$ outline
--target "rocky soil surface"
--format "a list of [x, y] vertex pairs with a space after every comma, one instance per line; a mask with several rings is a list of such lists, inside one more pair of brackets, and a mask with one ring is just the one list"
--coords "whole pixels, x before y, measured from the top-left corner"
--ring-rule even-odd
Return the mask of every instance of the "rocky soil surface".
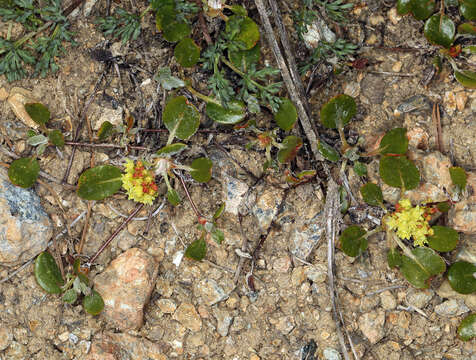
[[[183, 159], [205, 154], [214, 161], [213, 178], [206, 186], [187, 180], [191, 196], [203, 214], [211, 215], [225, 201], [225, 214], [217, 221], [226, 238], [221, 245], [209, 246], [206, 261], [196, 262], [183, 257], [186, 246], [199, 236], [195, 215], [186, 202], [174, 208], [166, 204], [147, 222], [147, 215], [159, 207], [143, 210], [115, 239], [91, 268], [90, 278], [105, 300], [105, 310], [98, 316], [86, 315], [81, 304], [65, 305], [57, 295], [46, 295], [34, 279], [32, 257], [55, 243], [62, 256], [71, 251], [80, 240], [89, 203], [80, 199], [73, 190], [46, 180], [50, 188], [37, 184], [28, 191], [10, 185], [5, 169], [0, 171], [0, 359], [83, 359], [87, 360], [126, 359], [221, 359], [240, 360], [317, 359], [343, 360], [332, 313], [327, 274], [327, 245], [324, 234], [325, 178], [290, 188], [279, 175], [263, 174], [264, 152], [244, 149], [247, 139], [228, 130], [220, 133], [197, 133]], [[347, 71], [311, 91], [309, 100], [317, 123], [320, 106], [333, 96], [343, 92], [354, 97], [359, 105], [356, 120], [349, 125], [349, 135], [361, 138], [369, 150], [382, 133], [396, 126], [409, 128], [411, 152], [427, 185], [408, 193], [413, 200], [446, 198], [448, 166], [462, 166], [471, 175], [464, 199], [448, 216], [448, 222], [461, 232], [461, 242], [449, 258], [476, 262], [476, 121], [476, 92], [459, 86], [448, 73], [424, 88], [420, 82], [431, 61], [423, 51], [382, 51], [378, 46], [424, 48], [420, 23], [411, 18], [397, 16], [393, 1], [361, 1], [352, 12], [350, 36], [363, 44], [359, 55], [372, 60], [372, 71]], [[476, 296], [456, 294], [446, 281], [435, 281], [429, 290], [416, 290], [386, 264], [386, 241], [380, 236], [373, 236], [364, 255], [355, 260], [336, 250], [336, 286], [345, 323], [360, 359], [390, 360], [431, 359], [476, 360], [476, 342], [460, 342], [455, 331], [463, 316], [476, 311]], [[0, 75], [0, 147], [27, 156], [29, 149], [25, 141], [28, 128], [15, 113], [15, 104], [27, 96], [50, 106], [53, 126], [69, 133], [83, 102], [91, 93], [106, 65], [91, 58], [89, 52], [106, 40], [91, 21], [103, 2], [91, 2], [75, 16], [74, 25], [79, 45], [69, 49], [56, 76], [25, 80], [12, 84]], [[105, 120], [120, 124], [130, 111], [142, 128], [157, 125], [157, 114], [163, 109], [165, 96], [153, 77], [157, 69], [171, 62], [173, 51], [154, 29], [153, 18], [144, 23], [144, 36], [131, 45], [112, 44], [111, 51], [138, 66], [132, 78], [124, 69], [120, 80], [112, 70], [87, 112], [94, 130]], [[136, 206], [122, 192], [108, 200], [93, 202], [84, 254], [90, 257]], [[67, 145], [61, 154], [50, 149], [41, 158], [41, 170], [61, 180], [72, 150]], [[67, 183], [75, 185], [80, 174], [91, 165], [91, 149], [78, 147]], [[119, 150], [94, 149], [95, 164], [122, 164], [124, 154]], [[437, 150], [436, 129], [432, 119], [432, 101], [440, 104], [444, 153]], [[344, 216], [344, 227], [370, 215], [353, 203], [352, 212]], [[358, 190], [364, 181], [351, 171], [347, 175], [355, 197], [362, 203]], [[146, 144], [158, 148], [166, 142], [166, 134], [152, 134]], [[369, 161], [369, 179], [376, 182], [377, 161]], [[395, 191], [384, 187], [385, 200], [395, 204]], [[13, 159], [2, 150], [0, 161], [9, 164]], [[303, 167], [310, 166], [303, 151], [298, 157]], [[251, 2], [247, 2], [252, 18], [260, 19]], [[246, 253], [255, 255], [253, 269]], [[337, 139], [337, 134], [327, 130], [326, 135]], [[88, 141], [87, 128], [80, 139]], [[69, 236], [65, 223], [72, 224]], [[254, 282], [247, 281], [252, 271]], [[235, 276], [239, 263], [242, 271]]]

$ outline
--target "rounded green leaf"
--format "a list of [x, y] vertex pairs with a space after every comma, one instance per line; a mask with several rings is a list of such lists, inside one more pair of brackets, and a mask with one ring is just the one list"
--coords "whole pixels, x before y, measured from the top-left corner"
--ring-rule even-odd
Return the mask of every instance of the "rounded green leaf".
[[367, 168], [365, 164], [359, 161], [355, 161], [354, 164], [353, 168], [355, 172], [358, 176], [366, 176], [367, 174]]
[[56, 129], [57, 130], [53, 130], [48, 133], [48, 137], [52, 144], [60, 148], [63, 148], [65, 143], [64, 137], [61, 131]]
[[167, 194], [167, 198], [168, 200], [171, 205], [176, 206], [179, 204], [180, 204], [180, 197], [178, 193], [173, 189], [168, 189]]
[[398, 14], [400, 15], [404, 15], [409, 14], [412, 8], [411, 5], [412, 0], [398, 0], [396, 5]]
[[174, 50], [174, 55], [178, 63], [183, 67], [192, 67], [196, 65], [199, 59], [200, 55], [200, 49], [191, 38], [184, 38], [177, 44]]
[[21, 158], [13, 161], [10, 166], [8, 170], [8, 174], [10, 181], [14, 184], [23, 188], [29, 188], [34, 184], [38, 177], [40, 171], [40, 167], [39, 163], [37, 159], [33, 157], [29, 158]]
[[161, 24], [163, 33], [163, 37], [170, 42], [177, 42], [185, 38], [190, 35], [191, 29], [189, 25], [185, 22], [181, 21], [176, 21], [175, 16], [171, 18], [162, 19]]
[[463, 23], [459, 25], [458, 24], [457, 30], [458, 34], [476, 36], [476, 25], [475, 25], [471, 23]]
[[40, 125], [44, 125], [49, 121], [50, 117], [50, 112], [48, 108], [44, 105], [40, 103], [27, 103], [24, 107], [27, 112], [34, 122]]
[[92, 315], [97, 315], [102, 311], [104, 307], [104, 303], [103, 299], [99, 293], [93, 289], [92, 288], [91, 293], [91, 294], [84, 297], [83, 302], [83, 306], [86, 312], [87, 312]]
[[104, 140], [110, 137], [114, 132], [114, 126], [109, 121], [105, 121], [101, 124], [100, 128], [97, 133], [97, 136], [99, 140]]
[[260, 36], [258, 25], [250, 18], [246, 16], [236, 15], [231, 15], [226, 23], [226, 33], [234, 33], [234, 36], [232, 38], [233, 42], [237, 42], [242, 50], [248, 50], [252, 48], [256, 45], [259, 40]]
[[454, 185], [456, 186], [462, 191], [466, 188], [467, 180], [467, 175], [465, 171], [460, 167], [451, 167], [450, 169], [449, 167], [450, 176]]
[[404, 128], [394, 128], [386, 133], [382, 139], [379, 146], [379, 152], [382, 154], [406, 154], [408, 147], [408, 143], [409, 141], [406, 135], [407, 130]]
[[203, 259], [205, 257], [207, 249], [206, 244], [206, 243], [203, 237], [201, 237], [201, 238], [194, 241], [186, 248], [185, 252], [185, 256], [188, 258], [199, 261]]
[[368, 204], [372, 206], [379, 206], [383, 204], [383, 195], [381, 190], [379, 186], [373, 183], [367, 183], [361, 187], [360, 191], [362, 195], [364, 201]]
[[433, 276], [437, 275], [444, 272], [446, 268], [444, 260], [432, 249], [425, 247], [419, 247], [412, 250], [412, 253], [415, 259], [412, 259], [406, 256], [402, 256], [402, 261], [400, 267], [403, 276], [414, 286], [418, 288], [428, 288], [429, 284], [428, 280]]
[[455, 24], [448, 16], [439, 14], [435, 14], [428, 19], [425, 24], [424, 29], [424, 33], [429, 42], [434, 43], [432, 44], [440, 45], [446, 48], [449, 48], [453, 42], [456, 32]]
[[158, 150], [156, 154], [159, 156], [165, 157], [169, 157], [173, 155], [176, 155], [183, 151], [187, 146], [186, 144], [182, 143], [175, 143], [173, 144], [167, 145]]
[[232, 5], [227, 7], [235, 14], [245, 16], [247, 15], [247, 11], [243, 6], [237, 5]]
[[247, 70], [250, 65], [259, 63], [260, 57], [260, 46], [258, 42], [255, 46], [248, 50], [243, 50], [229, 51], [228, 54], [229, 59], [237, 68]]
[[356, 104], [354, 99], [350, 96], [342, 94], [333, 98], [322, 107], [320, 113], [321, 121], [323, 125], [327, 128], [342, 128], [349, 123], [351, 119], [356, 113]]
[[163, 24], [169, 19], [175, 19], [177, 13], [175, 9], [175, 2], [173, 1], [168, 2], [170, 3], [165, 3], [163, 0], [160, 5], [156, 10], [157, 10], [156, 15], [156, 27], [158, 31], [162, 31], [163, 29]]
[[359, 255], [367, 249], [368, 242], [365, 236], [366, 232], [361, 226], [353, 225], [346, 228], [342, 233], [340, 237], [340, 243], [342, 251], [348, 256], [355, 257]]
[[62, 291], [61, 287], [64, 283], [60, 270], [55, 261], [53, 257], [49, 252], [46, 251], [39, 254], [35, 261], [35, 266], [34, 271], [36, 280], [39, 285], [47, 292], [53, 294], [61, 293]]
[[212, 171], [212, 166], [213, 164], [211, 160], [207, 158], [201, 157], [203, 158], [198, 158], [193, 161], [191, 165], [192, 170], [193, 169], [190, 173], [193, 179], [197, 181], [198, 182], [203, 183], [207, 182], [211, 179]]
[[223, 124], [235, 124], [243, 120], [245, 116], [245, 106], [243, 102], [237, 100], [233, 100], [228, 103], [228, 108], [225, 108], [218, 104], [213, 102], [208, 102], [206, 105], [206, 112], [207, 116], [211, 118], [215, 122]]
[[476, 337], [476, 314], [473, 313], [465, 317], [460, 324], [457, 331], [459, 338], [464, 341], [468, 341]]
[[453, 264], [452, 264], [448, 272], [448, 280], [452, 288], [457, 292], [463, 294], [470, 294], [476, 292], [476, 279], [473, 274], [476, 273], [476, 266], [471, 263], [463, 261], [459, 261]]
[[428, 244], [431, 248], [437, 251], [442, 252], [446, 252], [454, 250], [459, 240], [459, 235], [457, 231], [451, 228], [443, 226], [433, 226], [431, 230], [435, 233], [427, 238]]
[[379, 172], [382, 180], [388, 185], [394, 187], [403, 188], [406, 190], [410, 190], [418, 187], [420, 180], [420, 173], [417, 167], [410, 160], [403, 156], [383, 156], [380, 161]]
[[468, 70], [455, 70], [454, 73], [455, 79], [466, 88], [476, 89], [476, 72], [475, 72]]
[[77, 292], [73, 289], [69, 289], [63, 294], [62, 298], [63, 302], [67, 303], [72, 304], [75, 302], [76, 302], [78, 296]]
[[83, 199], [90, 200], [101, 200], [116, 193], [122, 185], [122, 180], [121, 178], [122, 174], [119, 168], [111, 165], [101, 165], [87, 170], [80, 175], [78, 182], [77, 195]]
[[279, 106], [278, 111], [274, 114], [274, 118], [277, 124], [282, 130], [286, 131], [290, 131], [293, 127], [298, 117], [297, 111], [293, 103], [289, 99], [285, 98], [281, 98], [282, 102]]
[[321, 155], [325, 158], [330, 161], [335, 162], [339, 161], [340, 157], [340, 156], [339, 152], [325, 142], [321, 140], [318, 140], [318, 150]]
[[166, 106], [163, 113], [163, 122], [167, 129], [176, 137], [182, 140], [186, 140], [192, 136], [198, 129], [200, 121], [200, 115], [197, 109], [191, 104], [188, 101], [184, 96], [180, 96], [171, 99]]
[[403, 258], [401, 253], [395, 248], [394, 249], [390, 249], [387, 254], [387, 261], [390, 268], [394, 268], [402, 266], [403, 261], [402, 258]]
[[277, 158], [280, 163], [285, 163], [289, 162], [294, 159], [299, 149], [303, 143], [301, 138], [292, 135], [286, 137], [283, 141], [277, 155]]
[[74, 260], [73, 267], [74, 272], [84, 284], [89, 285], [89, 279], [81, 270], [80, 263], [80, 259], [78, 258]]
[[443, 202], [439, 202], [436, 206], [438, 210], [439, 211], [443, 213], [444, 213], [448, 212], [451, 206], [450, 202], [449, 201], [445, 201]]
[[460, 0], [460, 5], [459, 9], [462, 16], [468, 20], [476, 20], [476, 3], [472, 0]]
[[425, 20], [433, 14], [435, 10], [436, 5], [435, 4], [435, 0], [411, 0], [411, 11], [414, 17], [419, 20]]
[[340, 186], [339, 189], [340, 207], [340, 212], [343, 214], [345, 214], [348, 210], [350, 206], [349, 197], [347, 192], [344, 187], [345, 186]]

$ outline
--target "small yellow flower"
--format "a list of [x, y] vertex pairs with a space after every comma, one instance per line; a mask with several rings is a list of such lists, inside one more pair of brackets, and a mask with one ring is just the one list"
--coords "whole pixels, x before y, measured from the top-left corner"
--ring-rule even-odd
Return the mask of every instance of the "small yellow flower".
[[122, 186], [127, 191], [129, 199], [138, 202], [146, 204], [152, 204], [158, 194], [158, 188], [154, 180], [154, 175], [152, 171], [145, 168], [142, 161], [138, 161], [134, 164], [130, 159], [126, 159], [125, 172], [122, 176]]
[[395, 230], [398, 237], [408, 240], [413, 237], [414, 246], [424, 246], [427, 242], [427, 236], [433, 235], [433, 231], [430, 227], [428, 220], [427, 208], [418, 206], [412, 207], [411, 203], [409, 199], [401, 199], [397, 205], [394, 213], [387, 217], [385, 222], [387, 227], [391, 230]]

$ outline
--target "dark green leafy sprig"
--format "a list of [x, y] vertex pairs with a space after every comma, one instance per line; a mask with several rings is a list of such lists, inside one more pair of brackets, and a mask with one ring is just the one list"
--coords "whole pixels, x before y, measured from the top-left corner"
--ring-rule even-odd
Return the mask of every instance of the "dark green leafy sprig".
[[303, 73], [305, 72], [315, 65], [324, 60], [331, 57], [337, 57], [338, 61], [344, 59], [348, 56], [352, 55], [357, 50], [358, 46], [347, 41], [343, 39], [338, 39], [333, 43], [329, 43], [322, 40], [317, 47], [313, 51], [310, 57], [300, 68], [300, 72]]
[[99, 18], [96, 22], [105, 36], [110, 36], [115, 39], [121, 39], [123, 44], [130, 40], [136, 40], [141, 32], [141, 16], [137, 14], [130, 13], [125, 10], [121, 8], [116, 8], [113, 16], [108, 16], [104, 18]]
[[0, 75], [5, 74], [9, 82], [19, 80], [26, 77], [27, 73], [25, 69], [25, 65], [29, 64], [30, 65], [34, 64], [36, 60], [34, 56], [30, 52], [26, 50], [21, 48], [20, 46], [16, 46], [14, 42], [10, 41], [0, 38], [0, 53], [6, 53], [0, 60]]
[[344, 0], [337, 0], [333, 1], [327, 0], [313, 0], [317, 5], [322, 6], [326, 13], [329, 18], [339, 23], [342, 23], [346, 21], [346, 17], [349, 10], [353, 7], [353, 3], [345, 3]]
[[196, 4], [193, 3], [186, 0], [176, 0], [175, 3], [175, 8], [177, 12], [176, 15], [176, 19], [179, 21], [183, 21], [188, 23], [190, 22], [189, 18], [193, 15], [197, 13], [199, 9]]

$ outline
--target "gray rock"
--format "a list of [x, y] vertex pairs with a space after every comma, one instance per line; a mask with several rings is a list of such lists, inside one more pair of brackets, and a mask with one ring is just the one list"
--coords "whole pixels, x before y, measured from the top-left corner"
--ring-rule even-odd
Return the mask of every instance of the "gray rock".
[[226, 298], [227, 295], [224, 289], [220, 286], [212, 279], [204, 279], [198, 282], [197, 282], [194, 290], [195, 294], [202, 298], [203, 301], [209, 306], [211, 306]]
[[283, 195], [283, 191], [273, 188], [268, 188], [261, 192], [260, 192], [255, 204], [252, 209], [252, 213], [257, 219], [260, 227], [262, 231], [266, 231], [271, 224], [279, 209], [282, 199]]
[[3, 324], [4, 325], [0, 325], [0, 351], [7, 349], [10, 345], [13, 339], [13, 334], [11, 329], [5, 325]]
[[214, 316], [217, 320], [217, 331], [222, 337], [226, 337], [228, 335], [229, 329], [233, 321], [233, 316], [230, 315], [228, 311], [221, 310], [221, 309], [216, 308], [213, 310]]
[[365, 97], [369, 104], [377, 105], [382, 103], [384, 98], [386, 82], [382, 81], [381, 77], [373, 74], [369, 74], [362, 80], [361, 85], [361, 94]]
[[411, 288], [408, 292], [406, 298], [407, 303], [410, 305], [419, 309], [423, 309], [429, 302], [433, 297], [435, 293], [431, 290], [419, 290]]
[[463, 300], [450, 299], [436, 306], [435, 307], [435, 311], [438, 315], [443, 316], [451, 317], [452, 316], [458, 316], [465, 313], [469, 311], [469, 309], [465, 304]]
[[230, 213], [234, 215], [238, 215], [239, 208], [241, 203], [249, 188], [249, 187], [246, 183], [228, 175], [225, 172], [223, 175], [223, 189], [225, 196], [225, 205], [226, 203], [225, 211]]
[[292, 230], [290, 234], [291, 250], [292, 254], [301, 259], [306, 260], [314, 248], [319, 242], [324, 231], [324, 227], [322, 223], [322, 219], [324, 212], [320, 212], [308, 221], [297, 221], [296, 226]]
[[51, 221], [41, 205], [40, 199], [32, 189], [24, 189], [16, 186], [11, 183], [5, 170], [1, 169], [0, 172], [0, 264], [8, 266], [14, 266], [30, 259], [47, 248], [48, 242], [52, 236], [53, 232]]
[[377, 310], [363, 314], [358, 320], [359, 328], [371, 344], [375, 344], [383, 338], [385, 334], [384, 328], [385, 318], [385, 312], [381, 310]]
[[340, 353], [336, 350], [332, 348], [325, 348], [323, 352], [324, 358], [327, 360], [340, 360], [342, 359]]

